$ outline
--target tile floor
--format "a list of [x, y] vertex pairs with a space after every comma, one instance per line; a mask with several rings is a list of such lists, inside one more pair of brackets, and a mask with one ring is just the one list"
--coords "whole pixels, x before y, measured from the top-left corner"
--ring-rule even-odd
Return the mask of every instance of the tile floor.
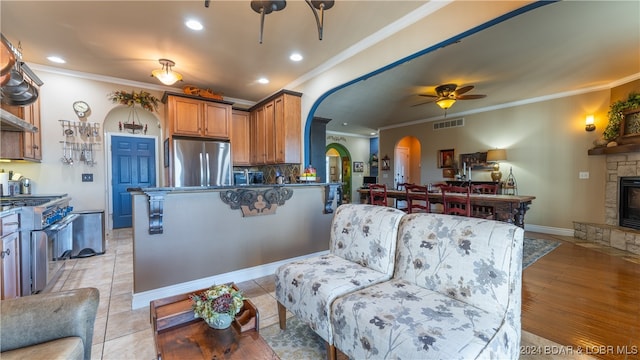
[[[149, 308], [145, 307], [137, 310], [131, 310], [133, 279], [133, 249], [131, 228], [116, 230], [106, 238], [106, 254], [82, 259], [73, 259], [68, 261], [63, 272], [54, 285], [52, 291], [68, 290], [83, 287], [97, 287], [101, 295], [94, 331], [92, 354], [92, 359], [145, 359], [150, 360], [156, 358], [152, 329], [149, 320]], [[277, 308], [274, 293], [274, 283], [272, 275], [267, 277], [237, 284], [260, 310], [261, 328], [277, 323]], [[581, 243], [571, 237], [557, 237], [567, 241], [571, 241], [614, 256], [624, 257], [630, 261], [640, 263], [640, 257], [629, 253], [588, 243]], [[548, 344], [547, 340], [523, 331], [523, 344]], [[521, 359], [533, 358], [524, 355]], [[554, 356], [542, 358], [554, 359]]]

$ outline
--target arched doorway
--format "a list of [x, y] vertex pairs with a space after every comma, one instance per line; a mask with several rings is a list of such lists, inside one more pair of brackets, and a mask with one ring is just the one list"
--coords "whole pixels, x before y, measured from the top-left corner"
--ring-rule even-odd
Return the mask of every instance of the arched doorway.
[[415, 136], [406, 136], [399, 140], [394, 149], [395, 155], [395, 164], [394, 184], [403, 183], [421, 184], [421, 143]]
[[117, 106], [110, 110], [104, 120], [103, 127], [105, 134], [105, 159], [107, 178], [110, 179], [106, 195], [107, 213], [107, 229], [131, 227], [131, 211], [130, 196], [125, 188], [134, 187], [156, 187], [160, 178], [161, 160], [159, 145], [159, 140], [161, 136], [161, 129], [159, 120], [155, 114], [140, 108], [135, 109], [137, 122], [143, 125], [143, 130], [129, 130], [121, 125], [131, 119], [133, 108], [126, 106]]
[[[328, 178], [338, 178], [338, 182], [343, 183], [343, 203], [348, 203], [352, 202], [352, 180], [351, 157], [350, 153], [343, 145], [336, 143], [332, 143], [326, 146], [326, 162]], [[332, 170], [332, 165], [336, 168]]]

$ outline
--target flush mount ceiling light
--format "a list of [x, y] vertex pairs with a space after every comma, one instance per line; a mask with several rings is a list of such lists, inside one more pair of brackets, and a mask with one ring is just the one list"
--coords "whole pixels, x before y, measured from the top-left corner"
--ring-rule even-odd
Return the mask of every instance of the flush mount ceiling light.
[[151, 76], [157, 78], [161, 82], [166, 85], [172, 85], [178, 81], [182, 81], [182, 75], [172, 70], [172, 67], [176, 65], [172, 60], [166, 59], [159, 59], [159, 62], [163, 67], [160, 69], [153, 70]]
[[[253, 10], [261, 15], [259, 43], [263, 44], [263, 38], [264, 20], [266, 15], [274, 11], [280, 11], [286, 7], [286, 0], [253, 0], [250, 5]], [[322, 40], [323, 34], [323, 24], [324, 10], [330, 9], [334, 4], [335, 0], [325, 0], [317, 1], [305, 0], [311, 9], [315, 17], [319, 36], [319, 40]]]

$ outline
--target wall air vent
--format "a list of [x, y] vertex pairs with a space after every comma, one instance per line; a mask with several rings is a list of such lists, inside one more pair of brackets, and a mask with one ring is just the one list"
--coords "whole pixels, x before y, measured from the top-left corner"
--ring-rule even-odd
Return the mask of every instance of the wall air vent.
[[464, 118], [459, 118], [455, 119], [438, 121], [433, 123], [433, 130], [438, 130], [456, 127], [463, 127], [464, 125]]

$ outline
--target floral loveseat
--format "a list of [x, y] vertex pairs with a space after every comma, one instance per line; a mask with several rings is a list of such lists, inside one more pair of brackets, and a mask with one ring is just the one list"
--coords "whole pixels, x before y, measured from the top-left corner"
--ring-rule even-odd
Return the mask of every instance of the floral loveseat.
[[[282, 328], [285, 307], [307, 323], [328, 343], [328, 358], [336, 359], [336, 348], [354, 359], [376, 358], [437, 359], [518, 358], [521, 329], [521, 273], [523, 229], [497, 221], [437, 214], [400, 214], [400, 221], [394, 220], [398, 213], [389, 208], [366, 205], [344, 205], [337, 209], [332, 225], [330, 255], [283, 265], [276, 273], [276, 292]], [[363, 269], [368, 257], [389, 253], [395, 254], [395, 260], [389, 259], [394, 268], [393, 278], [382, 280], [383, 276], [373, 277], [371, 271]], [[360, 245], [349, 250], [351, 260], [360, 264], [358, 268], [336, 257], [354, 235], [359, 234]], [[377, 231], [383, 231], [385, 236], [397, 234], [395, 242], [382, 249]], [[371, 223], [371, 219], [386, 213], [377, 211], [393, 211], [385, 215], [395, 218]]]
[[392, 280], [367, 287], [336, 299], [331, 308], [331, 320], [334, 333], [334, 345], [351, 358], [446, 359], [518, 359], [521, 330], [521, 278], [523, 229], [506, 223], [472, 218], [423, 213], [407, 215], [401, 220], [398, 237], [396, 269]]

